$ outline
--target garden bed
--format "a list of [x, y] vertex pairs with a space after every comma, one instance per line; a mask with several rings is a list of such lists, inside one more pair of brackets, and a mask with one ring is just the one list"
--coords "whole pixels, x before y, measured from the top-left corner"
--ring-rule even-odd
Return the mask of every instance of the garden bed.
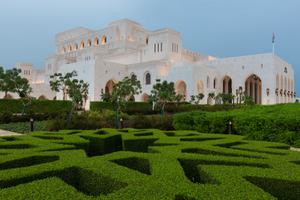
[[16, 138], [0, 139], [0, 199], [109, 199], [113, 200], [136, 199], [159, 199], [182, 200], [219, 199], [270, 199], [298, 199], [300, 179], [299, 152], [290, 151], [285, 144], [277, 143], [253, 141], [245, 140], [244, 136], [211, 134], [205, 134], [192, 131], [176, 131], [168, 132], [157, 130], [147, 130], [125, 129], [121, 130], [109, 129], [100, 129], [100, 130], [45, 132], [38, 132]]

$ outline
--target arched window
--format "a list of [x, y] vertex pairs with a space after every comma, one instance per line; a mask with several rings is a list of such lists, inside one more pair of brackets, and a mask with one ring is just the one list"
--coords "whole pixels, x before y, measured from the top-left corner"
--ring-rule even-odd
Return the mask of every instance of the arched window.
[[151, 75], [148, 71], [145, 75], [145, 83], [146, 85], [150, 85], [151, 83]]
[[66, 49], [67, 48], [63, 47], [62, 46], [61, 53], [66, 53]]
[[223, 93], [230, 94], [232, 94], [232, 80], [229, 76], [225, 76], [223, 79]]
[[92, 41], [90, 39], [87, 41], [89, 48], [92, 44]]
[[208, 75], [207, 78], [207, 88], [210, 88], [210, 79]]
[[111, 94], [113, 90], [113, 88], [117, 82], [115, 80], [111, 79], [108, 81], [107, 82], [105, 88], [105, 93], [107, 93]]
[[146, 41], [146, 45], [150, 44], [149, 43], [149, 38], [147, 36]]
[[182, 80], [180, 80], [176, 82], [175, 87], [176, 94], [182, 95], [182, 97], [181, 101], [185, 101], [187, 94], [187, 87], [186, 83]]
[[80, 49], [81, 49], [85, 48], [85, 44], [83, 40], [80, 45]]
[[97, 36], [94, 41], [94, 46], [98, 46], [99, 44], [99, 40]]
[[74, 48], [74, 50], [78, 50], [78, 45], [79, 44], [75, 43]]
[[145, 93], [142, 95], [142, 99], [140, 99], [144, 102], [148, 102], [149, 100], [149, 95]]
[[107, 43], [107, 37], [105, 35], [102, 37], [101, 44], [104, 45]]
[[214, 78], [213, 87], [215, 90], [217, 86], [217, 78]]
[[[252, 74], [246, 79], [245, 84], [245, 91], [246, 95], [251, 97], [254, 103], [259, 104], [263, 103], [262, 102], [262, 82], [259, 76]], [[269, 92], [268, 90], [267, 93]]]

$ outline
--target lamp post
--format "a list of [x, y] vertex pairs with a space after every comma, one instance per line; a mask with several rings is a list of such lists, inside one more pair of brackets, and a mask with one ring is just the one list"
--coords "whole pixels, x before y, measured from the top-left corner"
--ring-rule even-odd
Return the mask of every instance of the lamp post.
[[122, 130], [124, 127], [124, 123], [123, 118], [120, 118], [120, 124]]
[[228, 126], [228, 134], [232, 134], [232, 123], [233, 122], [229, 121]]
[[34, 119], [32, 118], [30, 118], [30, 131], [33, 132], [34, 130]]

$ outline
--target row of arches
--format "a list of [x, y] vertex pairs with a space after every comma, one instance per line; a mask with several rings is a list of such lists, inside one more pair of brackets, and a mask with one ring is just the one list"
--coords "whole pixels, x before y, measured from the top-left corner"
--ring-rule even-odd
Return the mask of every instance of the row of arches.
[[[258, 104], [262, 104], [262, 81], [260, 77], [255, 74], [251, 74], [244, 82], [244, 86], [240, 86], [238, 90], [244, 91], [246, 95], [251, 97], [254, 103]], [[277, 96], [282, 96], [286, 97], [286, 102], [290, 102], [294, 98], [293, 85], [293, 80], [278, 78], [276, 78], [276, 86], [286, 88], [280, 95], [279, 91]], [[233, 94], [232, 79], [229, 75], [225, 75], [221, 81], [222, 85], [220, 88], [222, 93], [229, 94]], [[175, 84], [175, 89], [176, 93], [182, 95], [184, 101], [188, 95], [187, 92], [188, 90], [186, 82], [183, 80], [178, 80]], [[113, 87], [117, 82], [113, 80], [109, 80], [106, 84], [105, 88], [105, 92], [112, 92]], [[196, 85], [198, 93], [205, 93], [203, 81], [199, 80]], [[147, 86], [151, 84], [151, 75], [149, 72], [145, 72], [144, 77], [144, 82]], [[149, 94], [142, 94], [142, 100], [146, 102], [149, 98]], [[218, 83], [215, 77], [213, 83], [215, 89]], [[269, 97], [270, 91], [267, 87], [266, 95]], [[209, 82], [209, 78], [208, 76], [207, 82]], [[279, 103], [281, 102], [276, 102]]]
[[[113, 89], [114, 85], [118, 82], [115, 80], [111, 79], [106, 83], [105, 88], [105, 92], [107, 93], [111, 93]], [[148, 72], [145, 72], [144, 77], [144, 84], [147, 85], [151, 85], [151, 76], [150, 72], [146, 71]], [[132, 76], [135, 74], [133, 73], [132, 72], [130, 76]]]
[[[253, 101], [257, 104], [261, 104], [262, 100], [262, 82], [260, 78], [257, 75], [253, 74], [246, 79], [245, 84], [245, 91], [248, 96], [252, 97]], [[185, 100], [188, 95], [187, 92], [187, 85], [185, 81], [181, 80], [180, 80], [175, 83], [175, 90], [176, 94], [179, 94], [183, 96], [183, 100]], [[225, 76], [222, 81], [222, 92], [228, 94], [232, 94], [232, 81], [231, 77], [227, 76]], [[111, 79], [106, 83], [105, 90], [106, 93], [111, 93], [114, 86], [117, 82]], [[197, 83], [197, 92], [200, 93], [204, 93], [204, 86], [203, 81], [199, 80]], [[146, 84], [151, 84], [151, 76], [149, 72], [145, 73], [145, 80]], [[142, 98], [143, 101], [148, 101], [146, 100], [150, 97], [143, 93]], [[217, 84], [216, 81], [218, 79], [214, 79], [214, 84]]]
[[107, 36], [103, 35], [100, 39], [97, 37], [96, 37], [92, 40], [93, 39], [89, 39], [86, 41], [82, 40], [80, 44], [76, 43], [67, 45], [67, 46], [62, 47], [61, 52], [61, 53], [65, 53], [80, 50], [78, 49], [83, 49], [87, 47], [103, 45], [106, 45], [108, 43], [108, 39]]
[[294, 81], [288, 77], [282, 74], [277, 74], [276, 77], [276, 87], [275, 91], [276, 97], [276, 103], [284, 103], [291, 102], [294, 98], [295, 94], [294, 89]]

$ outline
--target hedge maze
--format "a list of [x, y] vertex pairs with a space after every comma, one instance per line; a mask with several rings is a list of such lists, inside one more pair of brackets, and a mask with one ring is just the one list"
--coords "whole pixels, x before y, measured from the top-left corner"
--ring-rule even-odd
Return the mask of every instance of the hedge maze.
[[288, 146], [283, 144], [266, 142], [244, 140], [242, 136], [211, 134], [204, 134], [193, 131], [172, 131], [125, 129], [127, 130], [103, 129], [92, 131], [37, 132], [26, 136], [0, 138], [0, 199], [108, 199], [112, 200], [141, 199], [195, 200], [202, 199], [300, 199], [300, 153], [290, 151]]

